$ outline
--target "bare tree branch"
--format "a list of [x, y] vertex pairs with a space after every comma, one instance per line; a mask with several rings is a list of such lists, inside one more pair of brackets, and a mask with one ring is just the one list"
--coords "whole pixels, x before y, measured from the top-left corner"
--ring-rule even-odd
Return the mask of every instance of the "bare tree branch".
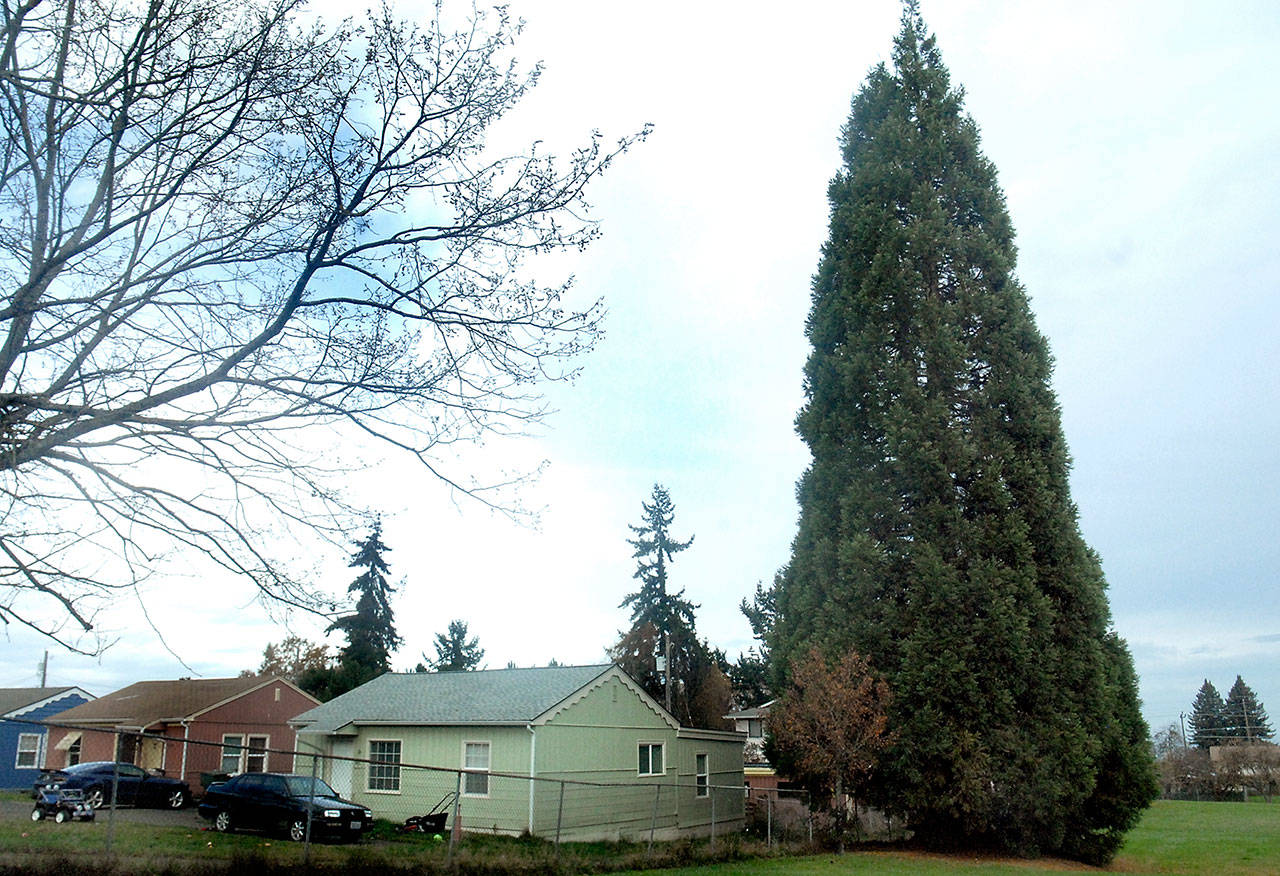
[[298, 0], [258, 0], [237, 8], [209, 0], [31, 0], [5, 5], [0, 67], [0, 279], [10, 290], [0, 309], [0, 487], [5, 501], [0, 529], [0, 618], [20, 620], [55, 636], [66, 618], [87, 631], [102, 600], [148, 573], [165, 553], [195, 551], [223, 568], [252, 577], [265, 597], [320, 611], [327, 607], [271, 550], [281, 531], [339, 532], [352, 513], [335, 486], [333, 461], [300, 450], [317, 428], [344, 429], [407, 453], [450, 488], [505, 509], [483, 480], [449, 472], [441, 449], [491, 433], [518, 434], [545, 413], [538, 383], [567, 378], [599, 336], [600, 303], [567, 309], [568, 285], [545, 287], [522, 278], [524, 255], [585, 247], [598, 232], [583, 199], [585, 188], [648, 129], [606, 147], [599, 135], [561, 161], [538, 150], [496, 157], [486, 147], [485, 134], [538, 80], [509, 57], [520, 28], [501, 11], [473, 14], [462, 31], [445, 29], [439, 4], [425, 28], [398, 21], [386, 10], [331, 28], [301, 25]]

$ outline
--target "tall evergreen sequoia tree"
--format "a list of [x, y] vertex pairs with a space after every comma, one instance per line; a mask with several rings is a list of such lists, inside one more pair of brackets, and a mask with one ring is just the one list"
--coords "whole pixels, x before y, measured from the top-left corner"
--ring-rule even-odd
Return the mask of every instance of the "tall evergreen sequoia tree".
[[805, 370], [807, 400], [796, 424], [814, 459], [798, 485], [801, 516], [792, 557], [776, 585], [777, 619], [770, 637], [777, 691], [783, 690], [792, 664], [815, 645], [830, 655], [857, 649], [888, 682], [894, 697], [889, 719], [895, 742], [881, 756], [866, 793], [928, 841], [1108, 860], [1157, 790], [1130, 655], [1112, 632], [1101, 565], [1080, 534], [1068, 486], [1069, 460], [1051, 380], [1051, 356], [1016, 277], [1013, 232], [993, 166], [980, 152], [978, 134], [914, 3], [907, 4], [893, 54], [894, 70], [878, 65], [854, 99], [842, 141], [845, 166], [830, 185], [830, 234], [815, 278], [807, 330], [813, 348]]

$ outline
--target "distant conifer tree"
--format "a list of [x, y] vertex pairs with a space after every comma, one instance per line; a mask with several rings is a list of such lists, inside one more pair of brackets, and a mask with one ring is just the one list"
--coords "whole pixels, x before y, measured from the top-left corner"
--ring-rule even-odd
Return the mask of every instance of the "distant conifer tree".
[[1225, 705], [1215, 686], [1206, 678], [1193, 702], [1189, 721], [1191, 728], [1191, 743], [1198, 748], [1206, 750], [1212, 746], [1222, 744], [1225, 734]]
[[356, 542], [356, 549], [349, 566], [363, 570], [349, 586], [348, 593], [358, 594], [354, 613], [340, 618], [329, 627], [329, 631], [341, 631], [347, 637], [347, 644], [341, 649], [330, 695], [334, 696], [355, 688], [390, 670], [390, 657], [402, 641], [395, 629], [390, 597], [394, 590], [387, 578], [389, 568], [383, 556], [390, 550], [381, 540], [381, 523], [377, 521], [366, 539]]
[[1272, 738], [1273, 730], [1265, 709], [1258, 700], [1253, 690], [1238, 675], [1223, 705], [1222, 715], [1223, 723], [1223, 735], [1226, 739], [1248, 742], [1266, 741]]

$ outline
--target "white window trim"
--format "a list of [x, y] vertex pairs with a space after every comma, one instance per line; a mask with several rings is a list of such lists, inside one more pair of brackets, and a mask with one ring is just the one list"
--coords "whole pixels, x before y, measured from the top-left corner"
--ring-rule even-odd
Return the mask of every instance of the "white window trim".
[[402, 779], [403, 759], [403, 740], [398, 738], [370, 738], [368, 742], [369, 761], [374, 760], [373, 747], [375, 743], [394, 743], [398, 745], [400, 758], [396, 765], [396, 787], [392, 789], [376, 789], [370, 787], [374, 766], [371, 762], [366, 773], [365, 792], [371, 794], [399, 796], [402, 792], [403, 783]]
[[[235, 773], [242, 772], [241, 766], [243, 762], [245, 734], [235, 734], [222, 734], [222, 746], [220, 750], [219, 768], [220, 772], [229, 773]], [[228, 752], [228, 748], [237, 748], [236, 759], [236, 769], [229, 771], [225, 769]], [[235, 743], [227, 743], [230, 738], [240, 740]]]
[[[665, 741], [660, 740], [654, 741], [639, 740], [637, 744], [637, 775], [645, 777], [660, 776], [666, 776], [667, 760], [665, 748]], [[640, 772], [638, 760], [639, 749], [646, 746], [650, 747], [649, 762], [649, 772]], [[652, 772], [652, 747], [657, 747], [662, 749], [662, 772]]]
[[[711, 768], [709, 752], [704, 751], [702, 752], [695, 752], [694, 757], [695, 789], [695, 798], [704, 799], [709, 796]], [[705, 766], [706, 772], [699, 772], [698, 769], [699, 758], [703, 758]], [[702, 780], [700, 785], [698, 780]]]
[[265, 773], [270, 771], [270, 757], [271, 739], [270, 734], [256, 734], [246, 733], [243, 737], [245, 741], [241, 754], [241, 772], [247, 772], [249, 759], [251, 751], [250, 740], [257, 738], [265, 740], [261, 750], [263, 768], [259, 772]]
[[[464, 775], [462, 777], [462, 796], [470, 798], [483, 799], [490, 797], [492, 787], [490, 774], [492, 770], [492, 741], [487, 739], [462, 740], [461, 749], [461, 764]], [[488, 753], [487, 761], [489, 766], [483, 768], [468, 767], [466, 757], [468, 745], [484, 745]], [[481, 774], [485, 774], [485, 792], [481, 794], [467, 791], [466, 774]]]
[[[270, 772], [271, 737], [269, 733], [228, 733], [222, 735], [219, 763], [220, 771], [226, 773], [244, 773], [248, 771], [248, 763], [251, 750], [250, 745], [250, 739], [260, 739], [264, 740], [261, 750], [263, 768], [257, 772]], [[225, 769], [227, 756], [229, 747], [238, 749], [236, 760], [236, 768], [232, 770]], [[232, 738], [239, 740], [235, 743], [227, 743]]]
[[[45, 745], [45, 734], [39, 733], [19, 733], [15, 754], [15, 769], [39, 769], [42, 762]], [[33, 754], [33, 764], [23, 764], [21, 760], [24, 753]], [[35, 739], [34, 749], [29, 748], [25, 749], [22, 743], [24, 739]]]

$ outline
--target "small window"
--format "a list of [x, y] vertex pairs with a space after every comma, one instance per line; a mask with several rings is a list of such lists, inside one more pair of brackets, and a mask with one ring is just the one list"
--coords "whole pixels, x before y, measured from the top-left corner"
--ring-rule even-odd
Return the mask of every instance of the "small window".
[[37, 768], [39, 763], [43, 734], [27, 733], [19, 734], [15, 767], [20, 768]]
[[638, 751], [638, 775], [664, 775], [663, 754], [663, 743], [640, 743]]
[[66, 766], [72, 766], [81, 763], [82, 747], [82, 739], [78, 738], [67, 747], [66, 762]]
[[267, 760], [268, 754], [266, 750], [269, 746], [269, 736], [249, 736], [245, 760], [244, 772], [253, 773], [267, 772]]
[[464, 779], [464, 796], [487, 796], [489, 792], [489, 777], [488, 772], [490, 768], [491, 756], [490, 742], [467, 742], [464, 746]]
[[400, 792], [401, 741], [397, 740], [371, 740], [369, 744], [369, 756], [371, 761], [368, 776], [368, 791]]
[[755, 719], [748, 719], [747, 724], [747, 733], [748, 737], [754, 739], [763, 737], [762, 719]]
[[695, 771], [696, 797], [707, 797], [709, 788], [709, 777], [708, 754], [704, 753], [697, 753], [695, 756]]
[[243, 740], [242, 735], [228, 734], [223, 736], [221, 763], [221, 772], [229, 774], [240, 772], [240, 763]]

